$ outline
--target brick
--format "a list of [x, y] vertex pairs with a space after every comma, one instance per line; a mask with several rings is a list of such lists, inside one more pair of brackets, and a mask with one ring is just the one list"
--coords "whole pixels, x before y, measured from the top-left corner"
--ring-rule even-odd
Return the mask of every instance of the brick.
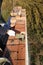
[[20, 31], [23, 32], [25, 31], [25, 25], [17, 25], [16, 24], [15, 29]]
[[11, 44], [9, 45], [15, 44], [19, 44], [19, 40], [17, 39], [12, 39], [7, 41], [7, 45], [8, 45]]
[[25, 44], [25, 39], [24, 41], [20, 41], [20, 44]]
[[17, 61], [13, 59], [11, 59], [12, 61], [11, 60], [12, 64], [13, 65], [17, 65]]
[[8, 40], [9, 39], [14, 39], [16, 37], [12, 36], [9, 36]]
[[23, 45], [19, 45], [18, 55], [18, 59], [25, 59], [25, 46]]
[[[12, 64], [13, 65], [25, 65], [25, 39], [24, 41], [20, 40], [17, 38], [15, 37], [17, 36], [9, 36], [8, 39], [6, 47], [7, 47], [7, 48], [10, 52], [10, 56]], [[14, 29], [14, 30], [16, 33], [25, 32], [25, 27], [26, 15], [25, 17], [26, 13], [24, 8], [23, 10], [21, 7], [17, 8], [19, 7], [15, 8], [15, 10], [12, 14], [11, 12], [11, 16], [13, 16], [13, 13], [15, 17], [13, 17], [12, 20], [13, 23], [12, 24], [13, 26], [14, 21], [16, 21], [16, 23]], [[18, 13], [18, 8], [19, 10], [20, 8], [21, 12], [22, 15], [17, 15], [17, 13], [19, 14], [20, 14], [20, 12]], [[15, 20], [14, 18], [15, 18], [17, 19]], [[16, 13], [15, 12], [16, 10]]]
[[14, 60], [14, 63], [16, 63], [16, 65], [25, 65], [25, 60]]
[[25, 60], [18, 60], [17, 63], [17, 65], [25, 65]]
[[13, 65], [25, 65], [25, 60], [14, 60], [12, 61]]
[[17, 51], [18, 49], [18, 45], [7, 45], [7, 47], [9, 50], [10, 51]]
[[20, 29], [17, 28], [15, 29], [21, 32], [24, 32], [26, 30], [24, 28], [20, 28]]
[[8, 40], [7, 45], [10, 45], [8, 44], [13, 45], [14, 43], [14, 39], [10, 40]]
[[11, 58], [16, 60], [17, 58], [17, 52], [11, 52], [10, 55]]
[[18, 39], [16, 40], [14, 40], [14, 44], [19, 44], [20, 42]]
[[[19, 24], [15, 26], [15, 29], [17, 26], [19, 29], [20, 27], [24, 27], [25, 28], [25, 25], [24, 24], [21, 24], [20, 25]], [[19, 27], [18, 27], [19, 26]]]

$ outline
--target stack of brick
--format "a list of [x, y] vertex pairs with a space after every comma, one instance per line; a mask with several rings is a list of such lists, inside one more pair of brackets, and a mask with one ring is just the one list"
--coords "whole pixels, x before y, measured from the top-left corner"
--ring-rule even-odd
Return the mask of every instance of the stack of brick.
[[10, 55], [13, 65], [25, 65], [25, 45], [26, 44], [22, 43], [23, 42], [14, 37], [9, 37], [7, 43], [7, 47], [10, 52]]
[[[10, 53], [9, 52], [12, 64], [13, 65], [25, 65], [25, 38], [24, 40], [24, 41], [23, 41], [16, 37], [16, 35], [14, 36], [9, 36], [8, 39], [6, 47], [9, 51]], [[25, 21], [26, 15], [25, 17], [26, 13], [25, 15], [25, 9], [23, 9], [20, 7], [15, 7], [13, 11], [11, 13], [12, 18], [14, 18], [12, 20], [13, 24], [16, 20], [16, 22], [14, 30], [18, 30], [18, 31], [26, 33], [25, 30]]]

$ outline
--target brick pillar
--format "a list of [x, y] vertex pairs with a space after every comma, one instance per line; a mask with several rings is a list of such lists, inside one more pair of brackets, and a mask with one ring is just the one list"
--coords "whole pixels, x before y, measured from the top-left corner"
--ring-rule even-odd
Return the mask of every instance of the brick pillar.
[[7, 46], [8, 51], [9, 49], [10, 54], [10, 58], [12, 61], [13, 65], [25, 65], [25, 46], [24, 42], [22, 42], [16, 38], [13, 37], [9, 37], [8, 39]]
[[[11, 22], [12, 22], [12, 26], [14, 23], [15, 22], [15, 27], [14, 30], [16, 34], [15, 34], [15, 36], [9, 36], [6, 47], [8, 51], [9, 51], [10, 59], [12, 63], [12, 65], [25, 65], [25, 44], [27, 43], [25, 42], [25, 34], [27, 33], [25, 32], [25, 22], [26, 20], [25, 20], [26, 16], [25, 16], [26, 14], [25, 14], [25, 9], [23, 9], [19, 7], [17, 7], [13, 10], [13, 12], [11, 12], [11, 15], [13, 18], [11, 19]], [[24, 41], [23, 40], [21, 40], [21, 38], [24, 38]], [[16, 35], [19, 35], [19, 37], [16, 37]], [[24, 37], [22, 36], [21, 35], [24, 34]], [[19, 9], [22, 11], [19, 11]], [[16, 19], [16, 22], [15, 22], [15, 19]], [[20, 39], [19, 38], [20, 37]], [[19, 35], [20, 34], [20, 35]]]

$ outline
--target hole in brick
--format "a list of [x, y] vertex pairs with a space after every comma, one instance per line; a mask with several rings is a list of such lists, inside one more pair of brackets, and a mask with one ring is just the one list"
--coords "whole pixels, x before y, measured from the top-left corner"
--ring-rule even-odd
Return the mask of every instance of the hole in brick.
[[19, 53], [19, 51], [16, 52]]

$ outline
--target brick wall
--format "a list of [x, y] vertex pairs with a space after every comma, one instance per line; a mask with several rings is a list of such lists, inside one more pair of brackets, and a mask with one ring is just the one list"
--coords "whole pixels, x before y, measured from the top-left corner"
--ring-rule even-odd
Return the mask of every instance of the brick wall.
[[[14, 39], [14, 37], [12, 37], [8, 38], [8, 39], [6, 47], [8, 50], [10, 55], [10, 59], [8, 60], [11, 60], [12, 64], [15, 65], [25, 65], [25, 46], [24, 42], [21, 41], [17, 39]], [[13, 42], [12, 44], [12, 40], [13, 38]], [[6, 50], [5, 52], [7, 52]], [[22, 45], [22, 43], [23, 43], [23, 44]], [[6, 56], [6, 53], [5, 54]]]
[[[9, 58], [10, 62], [11, 60], [12, 65], [25, 65], [25, 40], [23, 41], [17, 38], [16, 39], [16, 35], [14, 36], [9, 36], [8, 39], [5, 51], [4, 55], [6, 56], [6, 52], [8, 51], [9, 52], [9, 56], [8, 53], [7, 54], [8, 56], [6, 57]], [[13, 29], [19, 31], [20, 31], [19, 35], [21, 32], [25, 32], [25, 17], [26, 13], [25, 15], [25, 9], [20, 9], [21, 11], [21, 13], [19, 15], [18, 12], [19, 11], [16, 11], [17, 10], [20, 8], [18, 7], [17, 8], [15, 11], [14, 9], [15, 12], [12, 12], [11, 15], [13, 18], [12, 22], [13, 24], [16, 18], [15, 28]], [[17, 33], [16, 31], [14, 32]], [[13, 13], [14, 13], [14, 16], [13, 14]], [[15, 13], [17, 14], [15, 15]], [[7, 49], [7, 50], [6, 51], [6, 49]]]

